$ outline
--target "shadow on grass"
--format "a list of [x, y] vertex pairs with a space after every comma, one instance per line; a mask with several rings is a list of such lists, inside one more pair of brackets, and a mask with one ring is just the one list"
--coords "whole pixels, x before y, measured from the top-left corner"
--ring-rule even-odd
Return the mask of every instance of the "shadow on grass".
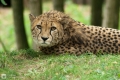
[[[10, 58], [12, 55], [14, 58], [15, 59], [22, 59], [20, 60], [29, 59], [38, 58], [42, 59], [46, 59], [51, 57], [55, 57], [54, 58], [56, 57], [65, 56], [77, 56], [73, 54], [66, 53], [62, 54], [57, 55], [59, 54], [53, 54], [55, 53], [51, 54], [45, 54], [41, 52], [37, 52], [32, 49], [27, 49], [25, 50], [13, 51], [9, 53]], [[97, 57], [100, 57], [104, 55], [115, 55], [117, 54], [108, 53], [110, 54], [106, 53], [103, 53], [99, 52], [95, 54], [91, 53], [84, 53], [80, 55], [77, 55], [78, 56], [76, 57], [84, 56], [88, 56], [93, 55]]]

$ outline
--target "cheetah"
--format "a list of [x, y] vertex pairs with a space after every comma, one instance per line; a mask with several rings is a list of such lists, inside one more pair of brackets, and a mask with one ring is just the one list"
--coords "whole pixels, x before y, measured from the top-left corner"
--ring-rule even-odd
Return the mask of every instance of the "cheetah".
[[77, 21], [76, 21], [67, 15], [63, 13], [58, 11], [53, 10], [42, 14], [39, 16], [35, 17], [34, 15], [30, 14], [29, 16], [31, 23], [31, 29], [32, 37], [34, 42], [37, 46], [38, 50], [41, 51], [46, 54], [52, 54], [50, 53], [59, 54], [68, 53], [78, 55], [85, 53], [92, 53], [97, 54], [98, 52], [102, 53], [106, 53], [111, 54], [109, 53], [115, 54], [119, 54], [120, 52], [120, 30], [109, 28], [102, 27], [96, 26], [89, 26]]

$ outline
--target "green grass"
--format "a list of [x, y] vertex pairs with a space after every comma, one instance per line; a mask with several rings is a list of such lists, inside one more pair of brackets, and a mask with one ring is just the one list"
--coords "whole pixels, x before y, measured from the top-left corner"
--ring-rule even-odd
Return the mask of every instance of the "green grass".
[[63, 55], [44, 55], [37, 52], [35, 52], [32, 50], [23, 50], [19, 51], [14, 51], [10, 53], [2, 53], [2, 56], [4, 56], [0, 58], [0, 62], [1, 61], [5, 62], [2, 64], [3, 66], [0, 65], [0, 75], [5, 74], [6, 74], [6, 80], [116, 80], [120, 79], [120, 55], [101, 55], [97, 56], [93, 54], [84, 54], [80, 56], [70, 55], [69, 54]]
[[[1, 45], [0, 46], [0, 80], [119, 80], [120, 78], [120, 55], [97, 55], [91, 54], [89, 55], [85, 53], [82, 55], [78, 56], [66, 54], [67, 55], [45, 55], [41, 53], [35, 52], [33, 50], [27, 49], [29, 50], [24, 50], [16, 51], [16, 46], [14, 28], [12, 16], [12, 12], [11, 9], [1, 9], [0, 16], [0, 37], [3, 41], [6, 47], [9, 52], [4, 52]], [[73, 4], [68, 0], [68, 1], [65, 6], [65, 13], [69, 15], [76, 20], [89, 25], [90, 23], [90, 7], [88, 6], [80, 6]], [[30, 23], [28, 15], [30, 12], [27, 10], [25, 10], [24, 14], [24, 18], [26, 33], [27, 33], [28, 41], [31, 48], [31, 41], [32, 43], [30, 28]], [[50, 2], [47, 2], [43, 4], [44, 12], [45, 12], [52, 9], [52, 6]]]

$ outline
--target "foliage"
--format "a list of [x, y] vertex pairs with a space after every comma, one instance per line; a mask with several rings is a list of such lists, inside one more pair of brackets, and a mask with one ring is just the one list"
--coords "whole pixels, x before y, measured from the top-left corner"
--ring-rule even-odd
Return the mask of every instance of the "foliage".
[[3, 5], [7, 5], [7, 4], [4, 0], [0, 0]]

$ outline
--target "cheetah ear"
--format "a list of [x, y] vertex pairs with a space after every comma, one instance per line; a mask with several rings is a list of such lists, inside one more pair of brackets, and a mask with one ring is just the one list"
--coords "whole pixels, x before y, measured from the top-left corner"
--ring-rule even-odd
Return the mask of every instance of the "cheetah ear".
[[69, 16], [65, 16], [63, 17], [58, 19], [58, 21], [62, 24], [64, 29], [66, 29], [68, 27], [70, 27], [71, 22], [70, 24], [71, 20]]
[[73, 28], [71, 28], [75, 31], [72, 33], [71, 34], [71, 39], [75, 42], [79, 44], [83, 44], [86, 45], [86, 44], [89, 40], [89, 36], [87, 35], [83, 29], [84, 28], [75, 28], [77, 29]]
[[33, 14], [29, 14], [29, 18], [31, 22], [32, 23], [35, 18], [36, 18]]

